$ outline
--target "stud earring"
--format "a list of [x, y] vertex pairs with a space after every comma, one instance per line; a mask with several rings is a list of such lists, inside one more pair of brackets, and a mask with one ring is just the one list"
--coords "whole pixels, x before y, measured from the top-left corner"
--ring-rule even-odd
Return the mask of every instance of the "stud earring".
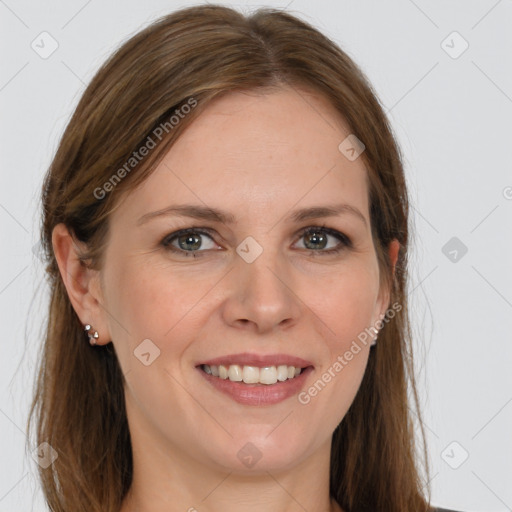
[[88, 336], [89, 341], [91, 345], [96, 345], [96, 341], [99, 337], [98, 333], [97, 331], [91, 332], [89, 332], [93, 330], [90, 324], [85, 324], [84, 329], [86, 332]]

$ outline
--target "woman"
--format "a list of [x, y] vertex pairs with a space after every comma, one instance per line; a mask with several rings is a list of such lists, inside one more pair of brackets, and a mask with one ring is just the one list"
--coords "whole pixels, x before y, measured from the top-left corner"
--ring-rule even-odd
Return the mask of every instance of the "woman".
[[86, 511], [156, 512], [174, 510], [432, 511], [417, 461], [407, 391], [409, 384], [417, 407], [406, 300], [408, 232], [408, 201], [400, 154], [385, 116], [366, 78], [345, 53], [311, 26], [283, 12], [266, 9], [246, 17], [226, 7], [208, 5], [183, 9], [157, 21], [125, 43], [98, 72], [84, 94], [66, 130], [44, 184], [42, 233], [51, 288], [48, 328], [30, 420], [36, 420], [37, 444], [47, 443], [55, 455], [50, 466], [39, 471], [47, 501], [53, 511]]

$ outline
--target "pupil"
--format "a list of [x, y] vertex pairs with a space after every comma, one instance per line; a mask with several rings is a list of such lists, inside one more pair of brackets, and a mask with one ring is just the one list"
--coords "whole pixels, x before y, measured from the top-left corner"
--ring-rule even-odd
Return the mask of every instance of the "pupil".
[[309, 247], [309, 242], [313, 241], [313, 243], [317, 243], [320, 242], [321, 246], [320, 248], [324, 248], [326, 245], [326, 237], [323, 235], [315, 233], [311, 233], [311, 234], [306, 235], [306, 244], [305, 242], [306, 247], [314, 249], [320, 247], [317, 245], [318, 246]]

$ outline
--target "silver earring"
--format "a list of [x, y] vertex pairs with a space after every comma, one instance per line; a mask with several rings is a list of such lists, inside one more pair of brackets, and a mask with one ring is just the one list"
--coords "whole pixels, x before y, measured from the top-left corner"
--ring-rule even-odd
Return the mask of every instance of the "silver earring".
[[96, 341], [99, 337], [99, 336], [97, 331], [91, 332], [92, 328], [90, 324], [86, 324], [84, 327], [84, 329], [87, 333], [89, 340], [90, 344], [92, 345], [96, 345]]
[[376, 336], [372, 341], [370, 345], [373, 346], [375, 346], [377, 343], [377, 337], [379, 336]]

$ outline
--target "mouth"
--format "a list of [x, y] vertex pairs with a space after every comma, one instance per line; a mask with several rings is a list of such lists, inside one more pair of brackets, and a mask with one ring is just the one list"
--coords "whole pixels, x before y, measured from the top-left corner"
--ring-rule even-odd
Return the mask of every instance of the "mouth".
[[298, 393], [304, 386], [309, 374], [314, 370], [314, 366], [308, 361], [295, 357], [282, 355], [272, 356], [257, 356], [249, 354], [237, 354], [239, 355], [219, 358], [198, 364], [196, 368], [202, 377], [214, 389], [229, 397], [240, 404], [246, 405], [259, 406], [276, 404]]

